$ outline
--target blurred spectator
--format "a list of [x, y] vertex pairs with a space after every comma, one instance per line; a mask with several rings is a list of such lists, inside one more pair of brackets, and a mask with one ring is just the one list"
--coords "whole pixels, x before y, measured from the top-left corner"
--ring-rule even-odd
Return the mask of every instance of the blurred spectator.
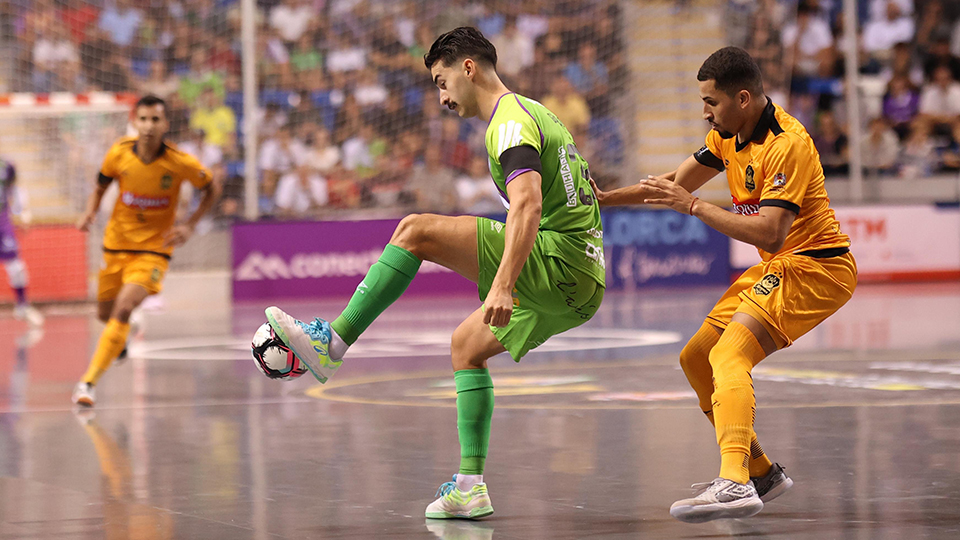
[[464, 123], [453, 113], [444, 113], [441, 122], [441, 138], [438, 144], [429, 144], [443, 149], [441, 160], [449, 167], [458, 171], [465, 170], [473, 153], [466, 140], [466, 131], [470, 129], [468, 124]]
[[390, 92], [387, 97], [382, 107], [378, 109], [374, 115], [374, 124], [378, 131], [390, 140], [396, 140], [400, 134], [417, 128], [420, 119], [419, 115], [412, 113], [405, 104], [403, 100], [403, 96], [398, 92]]
[[919, 50], [923, 53], [929, 51], [935, 41], [942, 39], [946, 40], [949, 48], [951, 30], [950, 20], [946, 17], [941, 0], [928, 0], [923, 8], [917, 24], [916, 39], [916, 43]]
[[869, 21], [884, 20], [888, 15], [888, 4], [892, 2], [896, 4], [900, 12], [905, 16], [913, 17], [914, 13], [914, 0], [870, 0], [869, 13]]
[[789, 25], [782, 31], [782, 40], [787, 61], [795, 77], [807, 78], [818, 76], [822, 64], [826, 65], [832, 63], [832, 49], [834, 45], [833, 35], [828, 24], [822, 19], [817, 16], [817, 9], [806, 1], [801, 1], [797, 9], [796, 22]]
[[488, 215], [502, 212], [503, 208], [498, 190], [489, 173], [486, 156], [476, 155], [471, 160], [467, 173], [458, 177], [455, 184], [459, 202], [457, 207], [463, 212], [473, 215]]
[[940, 66], [945, 66], [949, 68], [951, 75], [955, 81], [960, 80], [960, 58], [951, 54], [948, 38], [939, 38], [934, 40], [930, 47], [929, 52], [924, 58], [923, 71], [927, 79], [932, 79], [934, 76], [934, 71]]
[[584, 136], [589, 125], [591, 117], [590, 111], [585, 99], [574, 91], [573, 86], [565, 76], [559, 76], [554, 79], [550, 94], [543, 98], [542, 103], [545, 107], [555, 114], [558, 118], [577, 140]]
[[333, 144], [331, 137], [330, 132], [324, 128], [317, 128], [306, 141], [307, 151], [305, 158], [307, 165], [312, 169], [317, 171], [322, 174], [327, 174], [332, 171], [340, 164], [341, 158], [341, 153], [340, 148]]
[[328, 53], [326, 67], [327, 71], [332, 73], [341, 72], [349, 72], [361, 70], [367, 66], [366, 51], [363, 47], [353, 44], [342, 34], [337, 34], [334, 45]]
[[745, 50], [755, 59], [761, 71], [763, 78], [765, 91], [773, 98], [775, 93], [781, 93], [785, 90], [784, 86], [785, 76], [783, 65], [783, 46], [779, 28], [774, 25], [770, 14], [764, 1], [753, 13], [752, 22], [748, 25], [751, 30], [748, 34]]
[[286, 43], [291, 44], [299, 40], [315, 24], [316, 10], [309, 4], [308, 0], [283, 0], [280, 4], [272, 8], [269, 17], [270, 25]]
[[545, 15], [548, 11], [548, 7], [545, 0], [528, 0], [521, 3], [517, 6], [520, 12], [516, 18], [516, 23], [518, 31], [528, 36], [531, 40], [535, 41], [548, 32], [550, 21], [549, 17]]
[[415, 78], [409, 71], [410, 65], [407, 48], [401, 41], [391, 20], [385, 17], [379, 20], [371, 41], [369, 56], [370, 65], [377, 69], [383, 83], [387, 86], [394, 88], [409, 86]]
[[360, 107], [353, 93], [342, 94], [342, 100], [336, 114], [334, 123], [336, 130], [334, 134], [335, 141], [339, 144], [343, 144], [348, 139], [356, 135], [364, 122], [363, 112]]
[[[396, 15], [393, 20], [395, 31], [400, 41], [406, 48], [410, 48], [416, 44], [416, 33], [418, 29], [417, 20], [417, 5], [411, 0], [404, 0], [401, 2], [396, 2]], [[429, 26], [424, 25], [428, 30]]]
[[900, 142], [897, 135], [882, 117], [878, 117], [871, 120], [869, 124], [869, 130], [862, 144], [863, 161], [867, 174], [873, 176], [888, 176], [895, 172], [898, 157], [900, 153]]
[[322, 73], [323, 61], [323, 56], [320, 50], [316, 47], [312, 38], [309, 34], [303, 34], [297, 41], [289, 55], [290, 64], [293, 77], [302, 88], [318, 89], [324, 86], [324, 78]]
[[32, 55], [34, 65], [33, 82], [35, 92], [63, 91], [69, 89], [60, 86], [57, 74], [66, 64], [78, 64], [80, 60], [79, 53], [73, 42], [69, 40], [65, 28], [59, 23], [54, 23], [41, 34], [34, 44]]
[[498, 51], [504, 51], [498, 55], [497, 71], [509, 81], [515, 81], [522, 71], [532, 65], [534, 61], [534, 42], [530, 35], [520, 32], [517, 27], [516, 17], [508, 16], [502, 32], [492, 37], [491, 41]]
[[565, 76], [571, 83], [579, 94], [585, 97], [592, 111], [599, 116], [605, 116], [609, 111], [609, 103], [607, 94], [609, 78], [606, 66], [597, 60], [596, 47], [591, 43], [584, 43], [581, 47], [577, 56], [577, 61], [569, 63], [564, 72]]
[[222, 163], [224, 154], [222, 149], [218, 146], [210, 144], [206, 141], [206, 135], [202, 129], [195, 129], [190, 132], [189, 138], [183, 141], [178, 145], [181, 150], [196, 157], [203, 165], [211, 169]]
[[373, 129], [369, 124], [361, 122], [359, 130], [352, 136], [345, 141], [342, 146], [343, 156], [343, 164], [345, 168], [352, 171], [356, 171], [362, 176], [368, 176], [373, 170], [375, 157], [372, 148], [375, 138], [375, 133]]
[[103, 70], [100, 74], [100, 79], [92, 83], [98, 84], [101, 90], [108, 92], [126, 92], [130, 91], [132, 87], [131, 82], [130, 58], [121, 54], [120, 52], [114, 50], [107, 53], [107, 57], [103, 64]]
[[900, 159], [901, 165], [900, 176], [909, 179], [919, 178], [930, 175], [934, 169], [936, 161], [935, 146], [931, 138], [933, 124], [926, 118], [918, 115], [911, 124], [911, 131], [902, 149]]
[[204, 89], [197, 106], [192, 112], [190, 122], [191, 129], [202, 130], [206, 133], [206, 143], [223, 149], [236, 134], [237, 122], [235, 112], [224, 104], [223, 99], [210, 87]]
[[288, 117], [285, 111], [277, 103], [268, 103], [263, 107], [258, 109], [257, 113], [258, 121], [258, 131], [260, 136], [265, 139], [274, 137], [281, 127], [288, 123]]
[[457, 199], [455, 187], [455, 175], [453, 170], [443, 165], [441, 147], [434, 145], [429, 145], [425, 151], [423, 164], [416, 165], [410, 179], [409, 188], [416, 211], [428, 211], [441, 212], [455, 208], [457, 204]]
[[376, 70], [369, 68], [360, 72], [353, 94], [358, 105], [362, 107], [368, 107], [380, 105], [386, 101], [388, 93], [387, 88], [379, 82]]
[[85, 39], [88, 28], [100, 18], [100, 11], [91, 0], [61, 0], [59, 17], [65, 25], [68, 31], [70, 39], [75, 43], [79, 44]]
[[904, 14], [901, 7], [896, 0], [888, 0], [886, 7], [886, 16], [881, 19], [871, 21], [864, 25], [862, 41], [864, 50], [874, 58], [883, 61], [889, 60], [890, 52], [895, 44], [903, 42], [909, 42], [913, 40], [915, 31], [915, 24], [912, 17]]
[[880, 76], [889, 83], [896, 75], [908, 79], [911, 84], [918, 87], [922, 85], [925, 79], [924, 71], [922, 67], [915, 61], [911, 44], [906, 42], [902, 42], [894, 45], [890, 65], [881, 71]]
[[108, 4], [100, 14], [99, 27], [107, 32], [112, 42], [121, 47], [128, 47], [133, 43], [143, 19], [143, 13], [134, 6], [134, 0], [115, 0], [112, 4]]
[[259, 167], [263, 174], [262, 189], [263, 195], [272, 199], [277, 183], [281, 176], [295, 170], [306, 158], [306, 149], [301, 142], [293, 137], [292, 126], [286, 125], [279, 129], [275, 136], [265, 141], [260, 148]]
[[817, 135], [814, 139], [816, 147], [820, 154], [824, 175], [845, 175], [849, 173], [848, 139], [837, 122], [832, 112], [822, 110], [820, 114]]
[[257, 36], [258, 42], [258, 60], [257, 71], [261, 79], [261, 86], [268, 88], [277, 88], [292, 82], [289, 53], [287, 47], [272, 27], [261, 28]]
[[919, 112], [924, 116], [935, 126], [947, 126], [950, 131], [960, 117], [960, 84], [952, 78], [951, 72], [948, 66], [941, 65], [934, 70], [932, 80], [923, 87], [920, 100]]
[[275, 205], [281, 217], [303, 217], [310, 209], [317, 209], [326, 205], [328, 201], [328, 188], [326, 179], [317, 172], [305, 164], [280, 176], [276, 190]]
[[192, 51], [190, 72], [180, 78], [180, 86], [178, 93], [180, 97], [188, 107], [194, 107], [197, 101], [205, 90], [212, 90], [221, 100], [225, 95], [225, 78], [223, 74], [209, 69], [209, 50], [201, 46]]
[[178, 91], [180, 84], [179, 78], [167, 73], [165, 63], [161, 60], [153, 60], [150, 65], [150, 74], [148, 78], [140, 82], [138, 91], [142, 94], [152, 94], [166, 100], [174, 93]]
[[905, 139], [910, 130], [910, 123], [920, 110], [920, 95], [918, 89], [905, 77], [901, 75], [893, 78], [888, 85], [886, 94], [883, 98], [883, 116], [896, 132], [901, 140]]

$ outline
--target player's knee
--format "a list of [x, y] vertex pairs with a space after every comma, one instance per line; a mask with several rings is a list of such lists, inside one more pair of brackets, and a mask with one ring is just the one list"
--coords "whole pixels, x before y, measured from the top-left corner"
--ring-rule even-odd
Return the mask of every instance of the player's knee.
[[111, 318], [117, 319], [120, 322], [125, 324], [129, 322], [134, 306], [121, 305], [116, 307], [113, 312]]
[[684, 373], [689, 373], [693, 367], [705, 362], [708, 363], [709, 359], [704, 357], [700, 353], [698, 349], [688, 342], [681, 352], [679, 358], [680, 365]]
[[484, 367], [486, 359], [476, 353], [477, 347], [472, 345], [473, 334], [465, 326], [461, 325], [453, 332], [451, 339], [451, 357], [454, 370], [481, 368]]
[[397, 226], [390, 242], [411, 252], [417, 255], [417, 249], [422, 243], [424, 235], [425, 216], [421, 214], [410, 214], [403, 218]]

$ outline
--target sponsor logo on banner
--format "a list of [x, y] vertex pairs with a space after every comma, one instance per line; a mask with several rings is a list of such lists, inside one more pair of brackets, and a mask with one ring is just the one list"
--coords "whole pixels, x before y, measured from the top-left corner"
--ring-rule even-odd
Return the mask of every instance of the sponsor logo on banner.
[[[236, 223], [232, 229], [233, 273], [233, 297], [238, 300], [295, 297], [348, 297], [354, 293], [371, 266], [376, 263], [400, 220], [373, 220], [346, 222], [279, 222]], [[476, 285], [457, 274], [433, 263], [424, 262], [406, 292], [406, 296], [446, 294], [478, 294]]]
[[723, 235], [710, 228], [698, 219], [671, 211], [621, 211], [604, 213], [604, 240], [608, 262], [608, 289], [656, 286], [674, 286], [724, 284], [729, 283], [729, 243]]

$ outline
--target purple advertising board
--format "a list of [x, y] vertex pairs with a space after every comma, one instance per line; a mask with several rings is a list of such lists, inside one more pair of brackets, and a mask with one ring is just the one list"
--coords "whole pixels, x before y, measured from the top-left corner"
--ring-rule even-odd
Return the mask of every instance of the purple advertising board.
[[[373, 220], [375, 221], [271, 222], [240, 223], [233, 225], [232, 236], [233, 263], [232, 268], [233, 299], [248, 300], [300, 297], [347, 297], [351, 295], [370, 267], [376, 262], [400, 220]], [[406, 295], [477, 294], [477, 286], [456, 273], [425, 261], [407, 291]]]

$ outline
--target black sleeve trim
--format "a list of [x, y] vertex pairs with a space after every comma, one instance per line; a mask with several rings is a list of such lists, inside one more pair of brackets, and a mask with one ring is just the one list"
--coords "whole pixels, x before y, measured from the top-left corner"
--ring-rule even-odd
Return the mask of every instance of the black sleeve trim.
[[800, 206], [792, 202], [778, 199], [765, 199], [760, 201], [759, 206], [761, 207], [770, 206], [783, 208], [791, 211], [799, 215]]
[[533, 170], [542, 174], [542, 166], [539, 154], [536, 149], [531, 146], [525, 145], [522, 145], [506, 149], [500, 156], [500, 161], [505, 178], [510, 178], [515, 171], [524, 170]]
[[110, 177], [105, 175], [101, 172], [98, 176], [98, 184], [102, 186], [106, 186], [110, 184], [113, 180], [114, 179]]
[[697, 162], [705, 166], [716, 169], [721, 172], [722, 172], [726, 169], [722, 160], [711, 152], [705, 144], [701, 149], [694, 153], [693, 156]]

